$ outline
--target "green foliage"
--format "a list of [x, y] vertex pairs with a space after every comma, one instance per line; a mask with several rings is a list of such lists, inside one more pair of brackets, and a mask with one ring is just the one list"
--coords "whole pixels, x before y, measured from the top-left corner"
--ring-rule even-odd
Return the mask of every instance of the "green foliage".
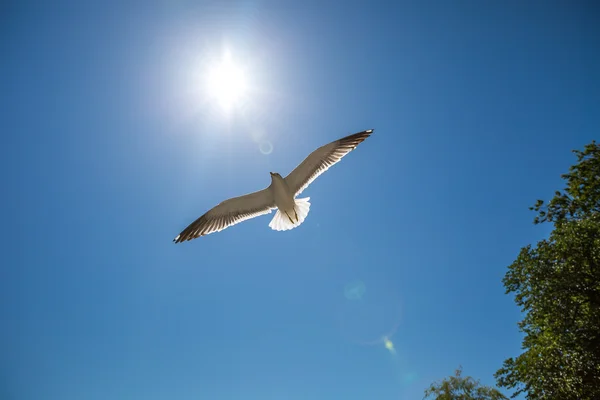
[[540, 241], [536, 247], [528, 246], [522, 249], [503, 280], [507, 293], [515, 293], [515, 301], [526, 315], [518, 326], [525, 335], [522, 346], [525, 352], [515, 358], [509, 358], [495, 375], [499, 386], [515, 389], [514, 396], [525, 392], [527, 399], [600, 399], [600, 146], [593, 142], [582, 151], [575, 151], [578, 161], [563, 178], [567, 181], [567, 187], [561, 192], [556, 192], [554, 198], [546, 205], [540, 199], [532, 209], [539, 213], [533, 223], [551, 222], [555, 226], [548, 239]]
[[501, 394], [497, 389], [480, 385], [479, 382], [470, 377], [461, 377], [462, 369], [460, 368], [455, 371], [455, 375], [433, 384], [426, 390], [424, 399], [447, 400], [505, 400], [508, 398]]
[[561, 175], [567, 182], [567, 186], [563, 192], [556, 191], [553, 199], [546, 206], [543, 200], [538, 200], [534, 206], [529, 208], [539, 213], [534, 219], [535, 224], [543, 222], [561, 222], [565, 220], [581, 219], [593, 214], [600, 212], [600, 145], [593, 141], [584, 147], [584, 151], [573, 150], [577, 157], [578, 163], [570, 167], [569, 173]]

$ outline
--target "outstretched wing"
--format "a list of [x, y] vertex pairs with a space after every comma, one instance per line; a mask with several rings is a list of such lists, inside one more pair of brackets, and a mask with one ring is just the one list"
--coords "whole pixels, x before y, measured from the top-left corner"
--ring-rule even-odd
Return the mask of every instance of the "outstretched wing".
[[184, 229], [173, 241], [176, 243], [186, 241], [215, 232], [218, 232], [228, 227], [249, 219], [266, 214], [271, 213], [272, 209], [276, 207], [271, 189], [267, 188], [260, 191], [229, 199], [222, 202], [218, 205], [211, 209]]
[[285, 178], [286, 183], [290, 189], [297, 196], [319, 176], [339, 161], [359, 144], [372, 134], [373, 129], [354, 134], [335, 141], [321, 147], [314, 151]]

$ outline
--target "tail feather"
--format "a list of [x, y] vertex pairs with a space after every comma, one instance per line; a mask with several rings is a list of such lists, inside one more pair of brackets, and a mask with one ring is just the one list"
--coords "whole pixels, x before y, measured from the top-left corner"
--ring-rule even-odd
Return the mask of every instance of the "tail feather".
[[307, 216], [309, 212], [310, 208], [310, 197], [306, 197], [308, 198], [295, 199], [295, 214], [293, 211], [289, 216], [283, 213], [278, 209], [276, 213], [269, 225], [273, 230], [279, 231], [283, 231], [292, 229], [302, 224]]

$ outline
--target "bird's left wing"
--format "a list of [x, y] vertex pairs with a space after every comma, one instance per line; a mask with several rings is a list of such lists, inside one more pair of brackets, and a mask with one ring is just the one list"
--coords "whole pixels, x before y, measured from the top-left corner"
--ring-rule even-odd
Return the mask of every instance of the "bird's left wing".
[[285, 178], [286, 183], [292, 192], [297, 196], [319, 176], [343, 158], [347, 154], [372, 134], [373, 129], [371, 129], [348, 136], [330, 143], [321, 147], [314, 151]]
[[214, 232], [218, 232], [228, 227], [249, 219], [262, 215], [271, 213], [272, 209], [276, 207], [271, 189], [267, 188], [260, 191], [229, 199], [222, 202], [207, 212], [184, 229], [173, 241], [177, 243], [194, 239]]

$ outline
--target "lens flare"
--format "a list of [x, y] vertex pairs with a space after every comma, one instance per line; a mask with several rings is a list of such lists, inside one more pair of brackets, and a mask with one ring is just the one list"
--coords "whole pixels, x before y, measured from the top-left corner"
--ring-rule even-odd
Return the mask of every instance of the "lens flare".
[[365, 285], [361, 280], [356, 280], [345, 285], [344, 292], [345, 297], [349, 300], [361, 300], [364, 295], [366, 291]]
[[384, 336], [383, 341], [386, 348], [390, 353], [395, 355], [396, 353], [393, 342], [388, 338]]
[[271, 142], [267, 140], [262, 140], [259, 145], [259, 149], [262, 154], [267, 155], [271, 154], [273, 151], [273, 146]]

